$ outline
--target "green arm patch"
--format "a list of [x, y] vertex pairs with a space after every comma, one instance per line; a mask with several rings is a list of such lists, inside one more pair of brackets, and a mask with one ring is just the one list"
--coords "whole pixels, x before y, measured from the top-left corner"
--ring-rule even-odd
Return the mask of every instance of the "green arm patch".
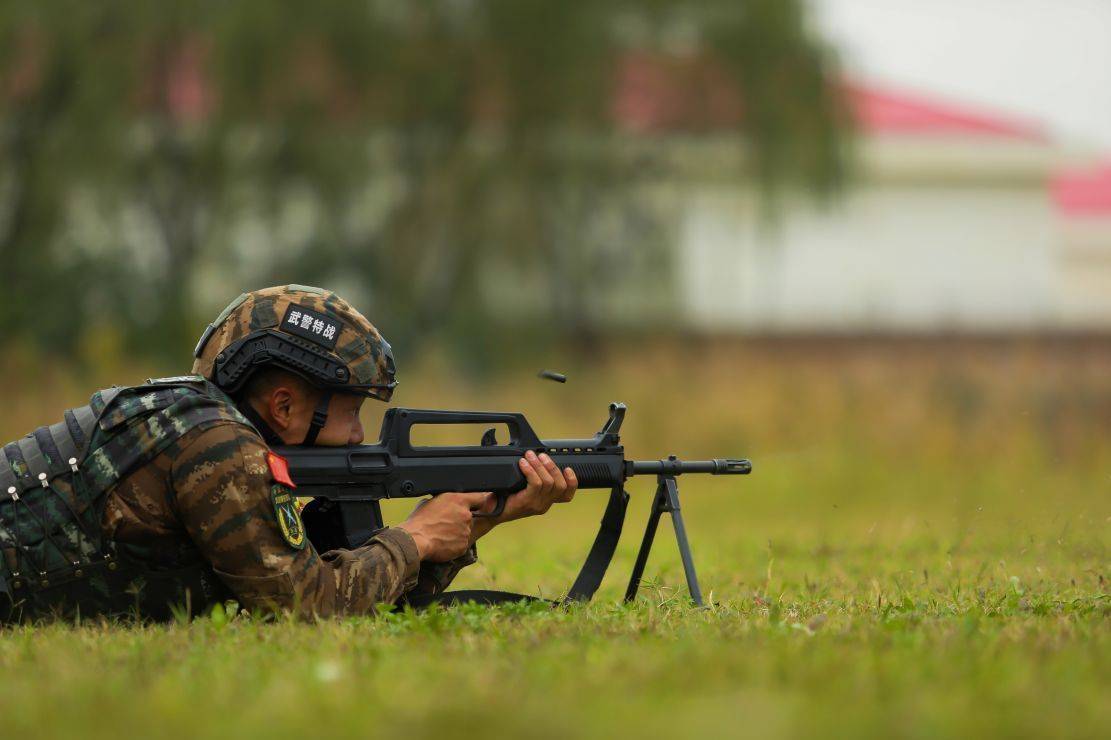
[[306, 537], [304, 528], [295, 499], [290, 489], [282, 485], [274, 484], [271, 488], [271, 497], [279, 527], [285, 541], [295, 549], [304, 549], [306, 542]]

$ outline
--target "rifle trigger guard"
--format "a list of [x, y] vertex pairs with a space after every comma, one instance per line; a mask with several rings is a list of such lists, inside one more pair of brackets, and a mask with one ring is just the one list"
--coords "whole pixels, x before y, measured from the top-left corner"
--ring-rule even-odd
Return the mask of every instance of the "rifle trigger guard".
[[495, 518], [500, 516], [504, 511], [509, 494], [504, 492], [495, 492], [496, 500], [496, 505], [494, 510], [488, 513], [478, 512], [472, 512], [472, 518]]

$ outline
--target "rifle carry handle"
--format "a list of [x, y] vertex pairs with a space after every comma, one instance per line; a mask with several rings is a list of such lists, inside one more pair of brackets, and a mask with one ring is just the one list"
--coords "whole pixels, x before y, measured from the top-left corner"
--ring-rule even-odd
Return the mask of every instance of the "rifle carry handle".
[[[412, 457], [473, 454], [476, 447], [492, 454], [497, 450], [542, 449], [542, 443], [522, 413], [472, 412], [396, 408], [388, 410], [384, 420], [383, 439], [394, 440], [397, 454]], [[413, 426], [439, 424], [489, 426], [493, 424], [503, 424], [509, 429], [510, 439], [507, 445], [477, 445], [430, 447], [417, 447], [412, 444], [411, 435]]]

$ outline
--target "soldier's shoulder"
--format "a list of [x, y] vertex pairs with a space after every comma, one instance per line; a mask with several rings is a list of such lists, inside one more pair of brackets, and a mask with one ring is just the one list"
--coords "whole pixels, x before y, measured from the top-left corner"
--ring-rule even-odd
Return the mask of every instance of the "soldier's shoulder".
[[228, 420], [217, 420], [200, 423], [193, 427], [182, 437], [182, 441], [194, 449], [225, 446], [236, 444], [269, 449], [261, 436], [253, 427]]
[[218, 423], [190, 433], [169, 461], [169, 483], [180, 506], [203, 500], [215, 491], [225, 491], [228, 485], [239, 486], [242, 492], [250, 491], [255, 495], [269, 495], [269, 482], [266, 455], [268, 448], [260, 436], [252, 430], [235, 423]]
[[230, 421], [221, 420], [199, 424], [186, 433], [172, 452], [175, 466], [192, 466], [238, 460], [245, 457], [262, 457], [269, 448], [259, 434], [251, 427]]

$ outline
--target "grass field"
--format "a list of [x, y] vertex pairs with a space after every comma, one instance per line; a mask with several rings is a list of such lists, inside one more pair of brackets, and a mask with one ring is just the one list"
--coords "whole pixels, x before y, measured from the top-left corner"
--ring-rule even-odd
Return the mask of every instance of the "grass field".
[[[667, 520], [647, 571], [652, 580], [635, 606], [618, 605], [649, 504], [652, 481], [635, 481], [625, 536], [610, 575], [593, 605], [552, 611], [541, 608], [465, 609], [318, 624], [266, 624], [220, 614], [188, 624], [148, 627], [43, 625], [0, 632], [0, 736], [334, 737], [395, 736], [645, 737], [948, 736], [1101, 737], [1111, 736], [1111, 561], [1111, 348], [1105, 343], [668, 344], [561, 366], [572, 374], [566, 387], [533, 380], [526, 368], [505, 367], [497, 382], [472, 387], [435, 358], [404, 378], [399, 405], [524, 409], [543, 437], [571, 436], [596, 430], [611, 399], [630, 403], [625, 442], [632, 457], [749, 455], [757, 467], [750, 478], [682, 479], [684, 509], [701, 580], [716, 605], [703, 611], [689, 608]], [[458, 586], [504, 588], [556, 596], [571, 582], [591, 539], [606, 497], [585, 491], [574, 504], [494, 533], [480, 544], [481, 562], [460, 577]], [[9, 402], [4, 438], [19, 435], [88, 395], [71, 377], [40, 377], [37, 385]], [[10, 357], [1, 373], [10, 380], [35, 370]]]

